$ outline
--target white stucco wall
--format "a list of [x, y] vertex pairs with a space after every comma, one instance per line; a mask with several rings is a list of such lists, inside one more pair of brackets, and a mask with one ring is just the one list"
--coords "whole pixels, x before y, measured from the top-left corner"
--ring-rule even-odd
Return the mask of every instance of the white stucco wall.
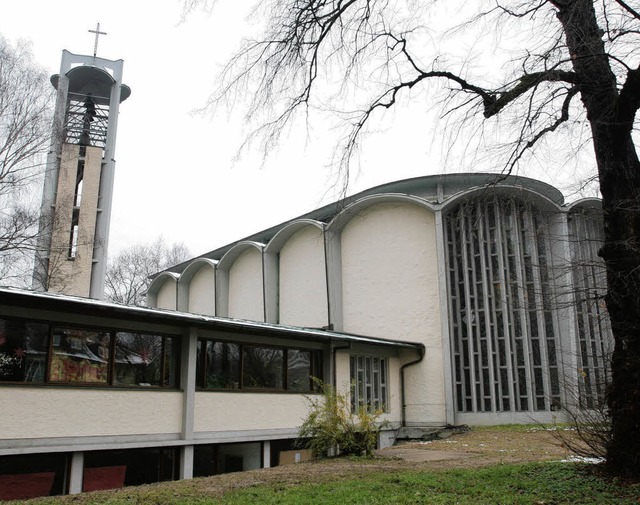
[[189, 297], [188, 312], [207, 315], [215, 315], [215, 272], [213, 268], [207, 265], [203, 265], [192, 278], [189, 285]]
[[180, 433], [181, 428], [181, 416], [182, 394], [178, 392], [154, 391], [127, 391], [69, 388], [56, 388], [0, 387], [0, 424], [3, 428], [0, 434], [1, 439], [120, 435]]
[[324, 241], [322, 231], [314, 226], [309, 226], [294, 234], [281, 249], [279, 263], [279, 323], [312, 327], [321, 327], [328, 324], [327, 286], [326, 281]]
[[157, 294], [157, 298], [155, 306], [157, 308], [175, 310], [176, 308], [176, 283], [174, 279], [167, 278], [159, 290]]
[[263, 283], [262, 262], [261, 252], [256, 249], [251, 248], [241, 254], [229, 269], [228, 312], [229, 317], [259, 321], [264, 321]]
[[227, 430], [236, 431], [245, 430], [294, 429], [299, 427], [307, 412], [307, 402], [304, 395], [292, 394], [264, 393], [233, 393], [197, 392], [195, 398], [194, 431], [222, 431]]
[[407, 422], [413, 424], [437, 424], [446, 423], [443, 360], [440, 314], [440, 297], [438, 281], [435, 217], [431, 211], [411, 203], [386, 203], [373, 206], [354, 216], [341, 233], [343, 318], [344, 330], [348, 332], [424, 343], [427, 355], [421, 364], [407, 371], [406, 408]]

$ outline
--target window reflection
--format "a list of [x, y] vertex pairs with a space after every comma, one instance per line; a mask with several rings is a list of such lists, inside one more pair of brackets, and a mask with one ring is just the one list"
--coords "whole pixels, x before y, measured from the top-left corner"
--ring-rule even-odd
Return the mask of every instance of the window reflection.
[[53, 335], [52, 356], [49, 373], [49, 380], [55, 382], [107, 383], [108, 379], [109, 365], [109, 354], [111, 335], [107, 332], [73, 328], [54, 328]]
[[0, 319], [0, 381], [25, 382], [32, 382], [39, 383], [44, 381], [47, 354], [48, 336], [48, 325], [39, 323], [20, 320], [10, 320]]

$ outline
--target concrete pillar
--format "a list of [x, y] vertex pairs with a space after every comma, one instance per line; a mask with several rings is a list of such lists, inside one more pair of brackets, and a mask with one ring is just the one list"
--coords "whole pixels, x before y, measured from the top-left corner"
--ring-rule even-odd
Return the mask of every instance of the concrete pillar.
[[181, 447], [180, 458], [179, 479], [192, 479], [193, 477], [194, 448], [195, 447], [192, 445]]
[[[181, 438], [187, 442], [193, 440], [194, 424], [196, 355], [197, 339], [198, 331], [194, 328], [190, 328], [187, 334], [183, 336], [181, 360], [181, 386], [183, 390], [183, 401], [182, 424]], [[193, 475], [193, 456], [194, 450], [193, 445], [187, 445], [181, 448], [180, 457], [180, 468], [179, 473], [181, 479], [190, 479]]]
[[262, 445], [263, 447], [263, 468], [270, 468], [271, 466], [271, 450], [270, 441], [264, 441]]
[[73, 452], [71, 459], [71, 464], [69, 478], [69, 494], [78, 494], [82, 492], [83, 481], [84, 461], [84, 452]]

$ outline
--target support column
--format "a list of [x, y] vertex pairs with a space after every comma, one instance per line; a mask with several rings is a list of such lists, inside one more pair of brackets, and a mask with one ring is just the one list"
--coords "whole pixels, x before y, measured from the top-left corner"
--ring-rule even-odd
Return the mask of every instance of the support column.
[[271, 445], [269, 440], [262, 442], [263, 452], [263, 462], [262, 467], [265, 468], [270, 468], [271, 466]]
[[[188, 334], [184, 335], [182, 344], [181, 367], [181, 386], [183, 390], [183, 404], [181, 437], [185, 442], [193, 441], [194, 425], [196, 353], [198, 329], [190, 328]], [[194, 450], [193, 445], [186, 445], [181, 448], [179, 474], [181, 479], [189, 479], [193, 477], [193, 456]]]
[[69, 478], [69, 494], [78, 494], [82, 492], [83, 482], [84, 460], [84, 452], [73, 452], [71, 458], [71, 464]]
[[456, 420], [454, 406], [453, 363], [451, 352], [450, 330], [449, 323], [450, 319], [449, 306], [449, 296], [447, 286], [447, 277], [448, 273], [447, 264], [447, 244], [444, 231], [444, 217], [441, 209], [435, 211], [436, 233], [436, 241], [438, 264], [438, 283], [440, 298], [440, 309], [441, 329], [442, 347], [444, 370], [444, 386], [446, 423], [449, 425], [456, 425]]
[[188, 479], [193, 479], [194, 445], [189, 445], [181, 448], [180, 455], [179, 480]]

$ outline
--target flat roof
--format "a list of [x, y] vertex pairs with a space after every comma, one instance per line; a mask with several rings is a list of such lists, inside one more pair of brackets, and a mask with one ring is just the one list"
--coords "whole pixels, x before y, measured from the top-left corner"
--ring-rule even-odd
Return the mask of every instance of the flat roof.
[[387, 347], [423, 350], [425, 345], [418, 343], [365, 336], [315, 328], [310, 328], [259, 322], [214, 316], [209, 316], [162, 309], [124, 305], [100, 300], [43, 292], [4, 287], [0, 287], [0, 306], [13, 307], [41, 310], [49, 310], [57, 312], [119, 319], [130, 321], [172, 325], [255, 335], [267, 335], [285, 338], [293, 338], [324, 342], [354, 343]]

